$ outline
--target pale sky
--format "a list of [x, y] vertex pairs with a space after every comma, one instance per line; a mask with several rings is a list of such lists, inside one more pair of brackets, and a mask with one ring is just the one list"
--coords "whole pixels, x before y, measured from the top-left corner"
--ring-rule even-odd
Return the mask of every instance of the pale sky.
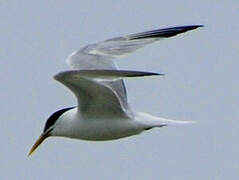
[[[199, 1], [183, 0], [179, 1], [171, 0], [164, 1], [152, 0], [143, 1], [133, 0], [112, 1], [108, 0], [94, 1], [63, 0], [19, 1], [10, 0], [0, 2], [0, 60], [0, 71], [1, 91], [0, 95], [1, 123], [0, 179], [23, 180], [40, 180], [44, 179], [61, 180], [70, 179], [105, 180], [109, 179], [120, 180], [124, 179], [151, 180], [212, 180], [239, 179], [239, 145], [238, 141], [239, 129], [239, 87], [238, 78], [239, 56], [238, 46], [239, 14], [239, 0], [228, 1], [204, 0]], [[65, 58], [74, 51], [85, 45], [116, 36], [125, 35], [164, 27], [190, 24], [203, 24], [205, 27], [153, 44], [127, 57], [115, 60], [118, 66], [123, 69], [150, 71], [167, 74], [163, 77], [126, 80], [129, 102], [134, 110], [146, 112], [158, 116], [172, 119], [197, 121], [192, 125], [169, 126], [161, 129], [154, 129], [140, 135], [109, 142], [92, 142], [62, 138], [49, 138], [29, 159], [26, 155], [36, 139], [40, 134], [48, 117], [58, 109], [76, 105], [75, 99], [67, 89], [52, 79], [53, 75], [68, 68], [65, 62]]]

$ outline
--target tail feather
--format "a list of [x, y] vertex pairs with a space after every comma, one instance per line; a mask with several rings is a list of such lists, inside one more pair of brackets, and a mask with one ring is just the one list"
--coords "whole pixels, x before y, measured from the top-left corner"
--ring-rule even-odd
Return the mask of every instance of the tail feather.
[[150, 115], [151, 114], [141, 113], [143, 112], [139, 112], [138, 111], [137, 116], [139, 120], [142, 124], [146, 125], [147, 128], [160, 127], [166, 126], [168, 125], [185, 124], [191, 124], [196, 122], [192, 121], [188, 121], [174, 120], [162, 118]]
[[189, 121], [175, 120], [160, 118], [158, 118], [160, 121], [168, 125], [179, 124], [192, 124], [196, 122], [194, 121]]

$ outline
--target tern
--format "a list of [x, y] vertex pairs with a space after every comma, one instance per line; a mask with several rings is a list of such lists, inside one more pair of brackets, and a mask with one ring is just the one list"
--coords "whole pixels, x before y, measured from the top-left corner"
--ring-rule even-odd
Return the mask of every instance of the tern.
[[53, 78], [58, 81], [68, 88], [77, 97], [78, 106], [65, 108], [57, 111], [50, 116], [46, 122], [42, 133], [30, 150], [28, 156], [30, 156], [41, 143], [47, 138], [51, 136], [58, 136], [85, 140], [100, 141], [113, 140], [139, 134], [144, 131], [157, 127], [162, 127], [174, 123], [186, 123], [189, 121], [176, 121], [158, 117], [142, 112], [134, 112], [129, 105], [127, 98], [126, 90], [123, 78], [141, 77], [146, 76], [163, 75], [158, 73], [135, 71], [118, 70], [112, 59], [132, 52], [156, 41], [177, 35], [178, 34], [201, 27], [203, 25], [192, 25], [188, 26], [180, 26], [154, 30], [110, 39], [94, 44], [90, 44], [71, 54], [66, 60], [67, 64], [71, 67], [71, 70], [58, 73]]

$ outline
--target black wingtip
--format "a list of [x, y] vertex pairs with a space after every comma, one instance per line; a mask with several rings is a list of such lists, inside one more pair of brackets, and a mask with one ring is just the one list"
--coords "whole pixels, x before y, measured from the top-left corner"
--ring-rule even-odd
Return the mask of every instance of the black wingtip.
[[205, 25], [200, 24], [198, 25], [194, 25], [198, 27], [195, 28], [201, 27], [204, 27]]
[[127, 77], [135, 77], [150, 76], [163, 76], [166, 74], [160, 73], [148, 72], [144, 72], [138, 71], [137, 73], [137, 71], [131, 74], [128, 74]]
[[161, 73], [154, 73], [154, 75], [161, 76], [165, 76], [165, 74]]
[[199, 28], [199, 27], [203, 27], [203, 25], [188, 25], [186, 26], [182, 26], [172, 27], [161, 29], [154, 30], [140, 33], [130, 35], [129, 38], [130, 40], [134, 40], [148, 38], [166, 38], [174, 36], [178, 34], [182, 33]]
[[153, 73], [151, 72], [147, 75], [156, 76], [164, 76], [166, 74], [160, 73]]
[[[193, 28], [204, 27], [204, 25], [200, 24], [196, 25], [189, 25], [181, 26], [182, 27], [192, 27]], [[179, 27], [180, 27], [180, 26], [179, 26]]]
[[204, 25], [189, 25], [185, 26], [181, 26], [177, 27], [180, 28], [187, 30], [185, 31], [196, 29], [200, 27], [204, 27]]

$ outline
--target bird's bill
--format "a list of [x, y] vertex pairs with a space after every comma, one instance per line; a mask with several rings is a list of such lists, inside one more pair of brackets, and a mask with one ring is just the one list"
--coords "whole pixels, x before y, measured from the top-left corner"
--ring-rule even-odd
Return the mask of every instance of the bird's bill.
[[28, 154], [28, 157], [32, 154], [43, 141], [48, 137], [49, 137], [49, 134], [47, 133], [42, 133], [36, 141], [34, 145], [32, 147]]

